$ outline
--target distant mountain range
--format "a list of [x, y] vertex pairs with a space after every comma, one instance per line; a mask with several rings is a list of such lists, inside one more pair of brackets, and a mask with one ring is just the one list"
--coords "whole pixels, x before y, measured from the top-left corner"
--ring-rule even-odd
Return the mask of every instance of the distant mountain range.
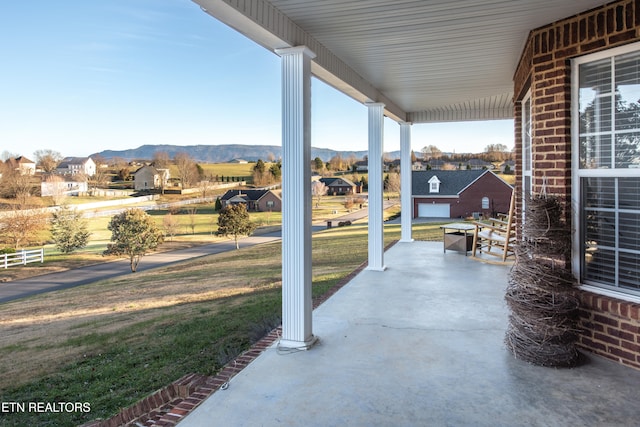
[[[249, 161], [267, 160], [272, 156], [276, 159], [281, 158], [282, 150], [280, 146], [227, 144], [229, 145], [193, 145], [189, 146], [167, 145], [143, 145], [135, 149], [119, 150], [105, 150], [96, 154], [106, 159], [121, 158], [128, 161], [135, 160], [151, 160], [155, 152], [162, 151], [167, 153], [172, 159], [176, 153], [185, 152], [191, 156], [196, 162], [207, 163], [225, 163], [237, 159], [241, 159]], [[367, 151], [341, 151], [319, 148], [311, 148], [311, 160], [317, 157], [321, 158], [325, 162], [339, 154], [345, 159], [353, 155], [359, 160], [367, 155]], [[400, 157], [400, 151], [386, 153], [392, 159]]]

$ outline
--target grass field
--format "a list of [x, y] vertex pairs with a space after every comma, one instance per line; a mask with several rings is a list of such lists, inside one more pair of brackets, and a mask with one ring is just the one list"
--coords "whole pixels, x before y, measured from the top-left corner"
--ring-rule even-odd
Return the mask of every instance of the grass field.
[[[220, 180], [223, 177], [241, 177], [251, 181], [255, 162], [242, 164], [240, 163], [198, 163], [202, 168], [205, 175], [210, 176], [218, 176]], [[174, 165], [170, 165], [170, 173], [173, 178], [179, 176], [177, 167]], [[265, 162], [267, 169], [270, 167], [270, 163]]]
[[[3, 338], [0, 350], [0, 400], [6, 402], [55, 401], [86, 402], [91, 403], [91, 413], [3, 414], [0, 426], [72, 426], [100, 417], [108, 417], [187, 373], [212, 374], [280, 322], [281, 298], [281, 244], [273, 243], [193, 260], [168, 267], [3, 304], [0, 316], [0, 334]], [[320, 296], [367, 259], [367, 229], [365, 224], [328, 229], [313, 236], [313, 295]], [[415, 224], [414, 238], [426, 240], [441, 240], [440, 224]], [[385, 244], [399, 239], [400, 225], [386, 225]], [[245, 268], [249, 260], [253, 268]]]
[[[87, 218], [88, 225], [91, 235], [88, 246], [69, 255], [61, 254], [51, 242], [44, 245], [45, 251], [45, 264], [30, 264], [24, 267], [0, 270], [0, 278], [12, 280], [78, 267], [98, 262], [103, 262], [113, 258], [104, 258], [101, 253], [106, 249], [112, 233], [107, 229], [110, 217]], [[173, 215], [178, 225], [176, 236], [166, 236], [165, 242], [158, 250], [167, 250], [186, 245], [209, 243], [225, 239], [216, 235], [218, 214], [215, 210], [213, 203], [188, 205], [175, 211]], [[324, 221], [349, 212], [344, 206], [344, 197], [324, 196], [319, 207], [312, 210], [314, 221]], [[282, 216], [281, 212], [250, 212], [251, 219], [258, 227], [269, 227], [281, 224]], [[164, 209], [148, 211], [155, 221], [157, 225], [163, 229], [163, 221], [168, 211]], [[46, 230], [41, 233], [40, 239], [44, 242], [50, 241], [50, 233]], [[165, 196], [162, 202], [175, 201], [173, 197]], [[387, 215], [396, 213], [398, 208], [387, 211]]]

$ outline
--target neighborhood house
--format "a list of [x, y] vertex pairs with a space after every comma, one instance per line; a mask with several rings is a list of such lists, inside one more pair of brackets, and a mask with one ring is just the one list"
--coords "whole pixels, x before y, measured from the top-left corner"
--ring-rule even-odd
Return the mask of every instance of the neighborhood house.
[[41, 182], [41, 196], [46, 197], [63, 195], [72, 196], [78, 196], [82, 193], [86, 193], [88, 190], [88, 184], [86, 180], [78, 181], [71, 179], [64, 179], [60, 178], [56, 180], [46, 179]]
[[497, 213], [508, 213], [511, 195], [513, 191], [512, 187], [492, 172], [487, 170], [432, 170], [428, 171], [412, 171], [412, 187], [413, 217], [451, 218], [488, 217], [493, 216]]
[[360, 187], [348, 179], [340, 177], [331, 177], [329, 178], [320, 178], [319, 181], [325, 184], [328, 190], [327, 193], [330, 195], [348, 195], [358, 193], [360, 192]]
[[89, 177], [95, 175], [96, 171], [96, 165], [94, 161], [89, 157], [66, 157], [59, 163], [56, 169], [56, 173], [63, 175], [70, 175], [83, 174]]
[[31, 175], [35, 174], [36, 168], [36, 163], [23, 156], [18, 156], [20, 157], [10, 158], [5, 161], [5, 165], [6, 163], [10, 169], [17, 170], [23, 175]]
[[153, 190], [166, 188], [170, 176], [169, 169], [159, 169], [149, 165], [145, 165], [138, 169], [134, 173], [134, 188], [136, 191]]
[[282, 209], [282, 200], [273, 190], [228, 190], [220, 199], [223, 207], [234, 204], [245, 204], [248, 211], [271, 211], [280, 212]]

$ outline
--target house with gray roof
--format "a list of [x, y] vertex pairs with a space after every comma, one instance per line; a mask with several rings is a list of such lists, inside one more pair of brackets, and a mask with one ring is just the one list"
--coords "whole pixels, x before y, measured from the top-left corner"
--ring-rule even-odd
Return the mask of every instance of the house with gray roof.
[[483, 170], [488, 169], [490, 170], [494, 168], [494, 166], [492, 163], [484, 161], [484, 160], [476, 158], [472, 158], [467, 161], [464, 165], [469, 169], [474, 170]]
[[88, 177], [95, 175], [96, 171], [96, 163], [89, 157], [66, 157], [59, 163], [56, 169], [56, 173], [63, 175], [70, 175], [83, 174]]
[[273, 191], [264, 189], [256, 190], [246, 190], [228, 190], [220, 199], [222, 206], [224, 207], [235, 204], [245, 204], [248, 211], [269, 211], [280, 212], [282, 209], [282, 201], [279, 195]]
[[348, 195], [358, 193], [360, 188], [359, 186], [348, 179], [343, 177], [327, 177], [319, 179], [319, 181], [325, 184], [328, 189], [328, 194], [333, 195]]
[[413, 217], [452, 218], [464, 218], [484, 216], [491, 216], [495, 213], [508, 212], [512, 190], [511, 186], [492, 172], [487, 170], [430, 170], [428, 171], [412, 171], [412, 184]]

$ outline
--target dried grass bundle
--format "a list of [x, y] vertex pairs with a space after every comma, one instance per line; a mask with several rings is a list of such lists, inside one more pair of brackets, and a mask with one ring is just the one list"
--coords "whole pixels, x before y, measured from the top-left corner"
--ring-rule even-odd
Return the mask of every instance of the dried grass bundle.
[[516, 358], [538, 365], [561, 367], [573, 366], [577, 363], [579, 354], [575, 345], [577, 337], [577, 313], [579, 301], [575, 293], [573, 277], [566, 267], [570, 248], [570, 234], [562, 218], [563, 207], [556, 197], [537, 197], [528, 201], [523, 232], [524, 237], [516, 250], [516, 262], [511, 272], [505, 298], [511, 312], [505, 342]]

